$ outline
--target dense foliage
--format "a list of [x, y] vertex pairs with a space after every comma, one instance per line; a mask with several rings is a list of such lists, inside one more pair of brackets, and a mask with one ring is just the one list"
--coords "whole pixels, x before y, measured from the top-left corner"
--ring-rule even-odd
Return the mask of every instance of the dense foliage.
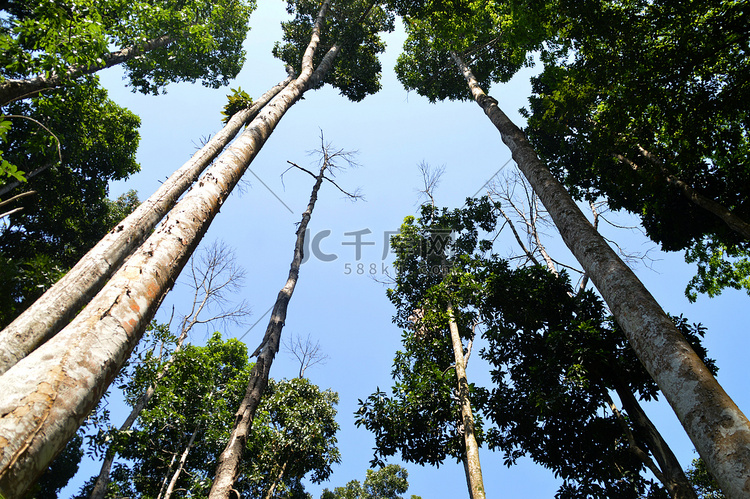
[[[408, 490], [408, 472], [403, 468], [397, 465], [388, 465], [378, 469], [368, 469], [363, 483], [353, 479], [343, 487], [337, 487], [332, 491], [324, 489], [320, 499], [403, 499], [401, 495]], [[417, 495], [412, 495], [410, 499], [421, 499]]]
[[[233, 425], [235, 411], [244, 394], [251, 366], [245, 345], [234, 339], [223, 341], [216, 332], [203, 347], [188, 345], [178, 352], [167, 374], [156, 386], [155, 395], [139, 418], [135, 427], [125, 432], [111, 431], [105, 439], [113, 442], [118, 453], [127, 462], [115, 464], [106, 497], [156, 497], [177, 474], [174, 497], [204, 496], [210, 489], [218, 455], [221, 451]], [[340, 460], [335, 435], [339, 427], [335, 420], [338, 395], [330, 390], [323, 391], [306, 379], [271, 381], [259, 408], [235, 490], [253, 497], [304, 497], [303, 476], [316, 483], [328, 479], [332, 465]], [[171, 340], [163, 327], [156, 327], [152, 342], [156, 347], [142, 352], [123, 388], [127, 403], [134, 405], [162, 368]], [[79, 496], [86, 497], [94, 481], [90, 481]], [[178, 464], [184, 455], [185, 461], [178, 474]]]
[[676, 2], [669, 0], [651, 2], [606, 0], [607, 1], [561, 2], [557, 13], [560, 32], [543, 56], [544, 72], [535, 78], [527, 131], [538, 152], [576, 197], [593, 199], [603, 195], [612, 209], [625, 209], [640, 216], [648, 235], [666, 250], [688, 250], [688, 260], [698, 262], [699, 272], [687, 290], [693, 299], [696, 291], [716, 295], [723, 287], [748, 288], [747, 236], [734, 231], [726, 222], [691, 198], [688, 188], [747, 222], [750, 218], [750, 206], [747, 202], [750, 171], [748, 164], [750, 111], [750, 66], [746, 55], [750, 38], [748, 11], [739, 1]]
[[173, 43], [126, 62], [126, 69], [130, 83], [134, 88], [145, 93], [157, 93], [169, 82], [202, 80], [204, 84], [215, 88], [225, 84], [238, 73], [244, 59], [242, 44], [248, 28], [248, 18], [255, 6], [254, 2], [237, 0], [189, 0], [176, 4], [168, 0], [149, 1], [31, 0], [22, 3], [8, 2], [0, 6], [4, 13], [0, 18], [0, 86], [6, 78], [22, 79], [50, 73], [67, 74], [70, 68], [86, 68], [104, 63], [112, 46], [126, 49], [166, 35], [173, 39]]
[[[613, 393], [624, 403], [635, 445], [643, 449], [654, 450], [646, 431], [635, 423], [637, 414], [630, 414], [630, 410], [640, 410], [637, 399], [650, 400], [659, 396], [658, 388], [641, 364], [597, 296], [591, 290], [575, 293], [564, 273], [559, 278], [540, 266], [512, 269], [504, 261], [487, 262], [491, 269], [482, 314], [488, 346], [481, 354], [491, 365], [492, 387], [486, 391], [487, 418], [497, 426], [488, 430], [488, 445], [504, 452], [507, 464], [513, 464], [520, 456], [529, 456], [564, 479], [559, 497], [641, 497], [650, 490], [649, 497], [663, 497], [662, 487], [645, 477], [645, 464], [632, 448], [621, 417], [612, 411]], [[705, 352], [699, 342], [705, 331], [681, 318], [675, 322], [704, 360]]]
[[[385, 51], [385, 46], [379, 36], [380, 31], [389, 32], [393, 30], [394, 17], [374, 2], [366, 0], [341, 0], [331, 2], [321, 34], [321, 40], [313, 60], [316, 68], [334, 44], [340, 47], [340, 53], [335, 59], [333, 69], [320, 81], [314, 82], [317, 88], [327, 83], [338, 89], [342, 95], [356, 102], [380, 90], [380, 75], [382, 67], [377, 55]], [[292, 20], [281, 23], [284, 31], [283, 43], [277, 42], [273, 52], [276, 57], [295, 68], [300, 67], [305, 48], [309, 42], [314, 22], [320, 8], [320, 2], [308, 0], [298, 1], [289, 0], [287, 10], [296, 17]]]
[[[394, 322], [405, 330], [402, 337], [403, 350], [396, 353], [392, 373], [395, 382], [390, 395], [379, 390], [360, 403], [356, 422], [375, 434], [376, 449], [373, 464], [382, 463], [381, 459], [398, 453], [403, 460], [420, 464], [441, 465], [448, 456], [460, 462], [464, 456], [461, 415], [456, 396], [455, 356], [448, 329], [447, 300], [452, 301], [460, 333], [465, 341], [473, 341], [475, 313], [471, 308], [475, 304], [476, 283], [474, 253], [487, 247], [487, 241], [479, 241], [480, 231], [489, 232], [495, 227], [491, 204], [486, 198], [478, 201], [469, 199], [466, 207], [454, 210], [437, 210], [429, 205], [423, 206], [421, 218], [407, 217], [398, 235], [393, 237], [391, 244], [397, 255], [395, 285], [387, 294], [398, 310]], [[475, 419], [479, 441], [481, 439], [481, 419]]]
[[[397, 253], [395, 287], [387, 292], [397, 308], [396, 323], [405, 329], [393, 366], [394, 383], [389, 394], [379, 390], [360, 403], [356, 422], [375, 433], [375, 464], [396, 453], [411, 463], [441, 465], [447, 456], [462, 460], [461, 421], [456, 403], [453, 351], [448, 336], [444, 301], [448, 297], [455, 305], [457, 320], [465, 340], [472, 340], [477, 327], [488, 344], [480, 353], [491, 367], [492, 384], [486, 388], [472, 386], [472, 402], [485, 416], [478, 419], [478, 436], [492, 448], [502, 451], [509, 466], [526, 455], [564, 479], [558, 497], [612, 498], [665, 497], [664, 486], [646, 475], [654, 459], [664, 474], [673, 474], [686, 488], [690, 486], [676, 462], [663, 457], [643, 457], [667, 446], [651, 426], [638, 400], [655, 400], [660, 393], [597, 296], [587, 289], [574, 293], [567, 276], [537, 265], [512, 269], [507, 262], [487, 253], [490, 243], [479, 236], [494, 229], [497, 206], [486, 200], [468, 200], [464, 208], [448, 211], [425, 206], [419, 219], [408, 216], [391, 245]], [[715, 369], [700, 343], [704, 329], [681, 318], [674, 321], [709, 367]], [[614, 395], [621, 400], [622, 409], [616, 409]]]

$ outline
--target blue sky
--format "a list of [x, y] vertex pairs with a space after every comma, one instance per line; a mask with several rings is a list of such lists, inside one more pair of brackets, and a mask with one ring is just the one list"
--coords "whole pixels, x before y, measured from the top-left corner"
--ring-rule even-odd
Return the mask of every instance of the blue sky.
[[[237, 300], [248, 300], [259, 323], [252, 331], [246, 327], [226, 330], [225, 336], [242, 337], [252, 351], [265, 331], [266, 313], [286, 279], [292, 256], [295, 226], [308, 201], [311, 178], [293, 170], [280, 178], [289, 161], [311, 167], [316, 159], [308, 153], [320, 147], [320, 133], [336, 148], [358, 151], [357, 160], [361, 167], [338, 174], [337, 183], [347, 189], [361, 188], [366, 200], [352, 203], [330, 186], [323, 187], [310, 225], [311, 233], [331, 232], [321, 243], [321, 250], [337, 259], [325, 262], [311, 258], [302, 268], [299, 282], [290, 306], [284, 334], [312, 335], [330, 358], [326, 364], [308, 371], [308, 377], [323, 388], [331, 388], [340, 394], [338, 440], [343, 459], [328, 483], [307, 488], [317, 498], [323, 487], [341, 486], [353, 479], [363, 480], [375, 442], [370, 432], [353, 427], [357, 400], [390, 386], [391, 361], [400, 344], [400, 332], [391, 322], [394, 311], [380, 282], [384, 268], [391, 268], [392, 255], [383, 256], [386, 233], [397, 230], [405, 216], [417, 214], [421, 177], [416, 165], [423, 162], [446, 168], [435, 200], [441, 206], [460, 207], [466, 197], [476, 195], [499, 170], [515, 167], [497, 132], [474, 102], [432, 103], [401, 88], [392, 70], [404, 36], [400, 30], [385, 37], [389, 47], [383, 58], [383, 91], [353, 104], [330, 88], [310, 92], [287, 113], [251, 166], [241, 190], [232, 194], [203, 240], [205, 244], [220, 239], [235, 250], [249, 277]], [[168, 86], [168, 94], [156, 97], [133, 94], [125, 87], [118, 69], [103, 71], [101, 78], [114, 100], [142, 117], [140, 159], [142, 172], [111, 187], [112, 197], [135, 188], [143, 200], [172, 172], [192, 155], [200, 141], [221, 128], [221, 112], [229, 89], [216, 90], [185, 84]], [[681, 254], [664, 254], [637, 231], [604, 228], [606, 235], [631, 251], [651, 251], [652, 269], [640, 264], [634, 269], [667, 312], [684, 315], [708, 327], [707, 347], [720, 368], [719, 380], [742, 410], [750, 408], [750, 398], [744, 385], [748, 374], [747, 295], [730, 290], [714, 300], [700, 296], [696, 304], [688, 304], [682, 291], [695, 270], [684, 263]], [[286, 18], [283, 1], [262, 1], [251, 19], [252, 30], [246, 42], [247, 62], [234, 83], [256, 97], [286, 76], [281, 63], [270, 56], [273, 42], [280, 39], [279, 22]], [[551, 474], [525, 459], [510, 470], [503, 465], [502, 455], [484, 450], [481, 456], [487, 496], [553, 497], [559, 483]], [[449, 461], [438, 469], [409, 465], [410, 493], [427, 498], [468, 496], [462, 466]], [[647, 404], [647, 411], [685, 466], [696, 456], [690, 442], [666, 403]], [[522, 123], [516, 111], [527, 103], [529, 70], [522, 71], [511, 83], [493, 87], [490, 92], [515, 122]], [[270, 373], [275, 379], [296, 376], [297, 363], [281, 352]], [[552, 228], [546, 240], [550, 254], [575, 266], [575, 262]], [[164, 308], [189, 306], [185, 286], [178, 282]], [[489, 377], [478, 356], [474, 355], [468, 369], [469, 380], [480, 383]], [[66, 497], [99, 468], [88, 463], [60, 497]], [[356, 259], [351, 232], [369, 230], [362, 239], [375, 244], [363, 247], [360, 261]], [[518, 252], [510, 234], [498, 241], [495, 251], [502, 256]], [[203, 329], [192, 336], [193, 343], [204, 343], [209, 333]], [[625, 225], [636, 223], [626, 215], [613, 214], [611, 218]], [[113, 421], [118, 422], [126, 416], [112, 410]]]

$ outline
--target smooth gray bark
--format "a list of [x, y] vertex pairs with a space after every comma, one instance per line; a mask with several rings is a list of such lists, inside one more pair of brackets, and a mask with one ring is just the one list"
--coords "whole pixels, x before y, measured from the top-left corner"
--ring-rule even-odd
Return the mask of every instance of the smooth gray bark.
[[249, 120], [253, 119], [268, 102], [293, 80], [290, 75], [286, 80], [273, 87], [248, 109], [236, 113], [223, 129], [219, 132], [186, 163], [166, 180], [157, 191], [112, 230], [93, 248], [58, 282], [0, 333], [0, 375], [62, 329], [91, 299], [104, 285], [108, 279], [149, 235], [158, 223], [205, 169], [219, 154]]
[[603, 297], [639, 359], [663, 392], [699, 453], [724, 492], [731, 498], [750, 498], [750, 422], [719, 384], [653, 297], [588, 221], [562, 185], [552, 175], [540, 160], [523, 132], [511, 122], [498, 106], [496, 100], [484, 93], [468, 67], [455, 52], [453, 58], [468, 84], [472, 96], [501, 134], [502, 140], [509, 148], [515, 161], [551, 216], [563, 239]]

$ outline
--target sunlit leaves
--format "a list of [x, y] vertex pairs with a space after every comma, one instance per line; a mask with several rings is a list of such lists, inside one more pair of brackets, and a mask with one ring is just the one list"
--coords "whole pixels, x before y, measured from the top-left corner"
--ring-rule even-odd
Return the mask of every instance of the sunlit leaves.
[[[327, 14], [321, 34], [321, 42], [317, 49], [313, 63], [317, 67], [329, 49], [337, 43], [342, 48], [334, 63], [334, 67], [319, 84], [329, 83], [352, 101], [359, 101], [380, 89], [381, 65], [377, 56], [386, 49], [378, 33], [393, 31], [394, 16], [371, 1], [361, 0], [349, 1], [333, 1]], [[287, 10], [295, 16], [293, 20], [282, 23], [284, 34], [283, 42], [274, 47], [273, 55], [295, 68], [299, 68], [312, 32], [312, 28], [321, 3], [308, 0], [293, 1], [289, 0]]]
[[27, 78], [55, 73], [65, 76], [70, 68], [85, 68], [102, 64], [112, 48], [141, 47], [144, 43], [168, 35], [174, 43], [131, 60], [127, 64], [130, 81], [134, 88], [145, 93], [158, 93], [169, 82], [202, 80], [205, 85], [215, 87], [225, 84], [238, 73], [244, 58], [242, 43], [248, 28], [249, 15], [256, 8], [253, 0], [221, 0], [213, 2], [193, 0], [176, 4], [168, 0], [150, 1], [134, 1], [110, 0], [103, 2], [88, 0], [34, 0], [25, 5], [25, 10], [11, 9], [11, 15], [1, 21], [0, 38], [0, 72], [4, 78]]
[[250, 107], [253, 101], [249, 94], [239, 87], [236, 89], [231, 89], [232, 93], [227, 95], [228, 102], [224, 107], [221, 113], [223, 117], [222, 120], [225, 124], [230, 120], [232, 116], [241, 110]]
[[415, 90], [433, 102], [446, 99], [461, 100], [471, 98], [464, 79], [450, 56], [451, 51], [461, 55], [470, 65], [481, 87], [488, 88], [492, 83], [508, 81], [522, 66], [529, 63], [528, 52], [537, 49], [546, 35], [546, 8], [541, 4], [532, 17], [525, 8], [517, 8], [514, 2], [493, 2], [459, 1], [453, 2], [429, 1], [419, 5], [416, 1], [410, 7], [403, 2], [395, 2], [397, 9], [412, 13], [404, 20], [408, 36], [404, 49], [397, 62], [396, 71], [399, 79], [407, 90]]

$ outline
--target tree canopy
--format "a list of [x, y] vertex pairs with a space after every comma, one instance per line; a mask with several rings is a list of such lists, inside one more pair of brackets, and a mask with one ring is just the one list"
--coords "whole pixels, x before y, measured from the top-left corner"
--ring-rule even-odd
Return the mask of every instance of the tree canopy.
[[[218, 1], [190, 0], [177, 5], [167, 0], [122, 2], [118, 1], [93, 2], [89, 0], [67, 0], [63, 2], [47, 0], [34, 0], [21, 5], [11, 2], [1, 6], [6, 13], [0, 25], [0, 89], [12, 88], [14, 84], [24, 89], [22, 80], [41, 75], [59, 75], [63, 77], [61, 84], [65, 84], [84, 73], [105, 67], [109, 59], [116, 59], [117, 53], [109, 53], [111, 45], [120, 49], [137, 48], [162, 37], [164, 43], [140, 57], [137, 52], [124, 57], [129, 80], [134, 89], [146, 93], [158, 93], [169, 82], [202, 80], [205, 85], [216, 88], [227, 83], [237, 74], [244, 60], [244, 52], [241, 46], [248, 28], [248, 17], [255, 7], [254, 1], [222, 0]], [[30, 96], [23, 91], [18, 95], [8, 95], [10, 99]], [[9, 99], [4, 96], [0, 103], [5, 104]], [[40, 89], [30, 88], [32, 94]]]
[[[245, 345], [234, 339], [224, 340], [216, 332], [204, 346], [188, 345], [176, 353], [168, 375], [155, 384], [155, 394], [132, 430], [110, 432], [106, 439], [114, 442], [118, 452], [126, 461], [115, 465], [106, 497], [119, 497], [122, 493], [140, 497], [154, 497], [165, 492], [167, 485], [175, 477], [175, 497], [204, 496], [210, 488], [217, 458], [232, 427], [235, 409], [243, 395], [251, 367]], [[339, 427], [335, 420], [338, 396], [330, 390], [321, 390], [307, 379], [271, 381], [258, 412], [255, 426], [247, 445], [248, 459], [243, 461], [240, 480], [236, 483], [236, 490], [254, 497], [285, 497], [289, 494], [305, 494], [301, 479], [307, 475], [314, 484], [326, 480], [331, 472], [331, 466], [340, 460], [335, 437]], [[123, 386], [127, 404], [134, 405], [155, 379], [164, 362], [163, 347], [146, 351]], [[92, 481], [81, 492], [80, 497], [88, 497]], [[182, 455], [185, 461], [178, 467]]]
[[603, 195], [612, 209], [625, 209], [640, 216], [647, 234], [666, 250], [688, 250], [688, 259], [699, 263], [698, 277], [691, 282], [688, 290], [718, 294], [724, 286], [747, 288], [747, 265], [716, 265], [712, 259], [728, 262], [746, 258], [749, 231], [736, 229], [750, 220], [747, 203], [748, 167], [748, 79], [750, 69], [745, 54], [748, 45], [747, 12], [738, 2], [646, 2], [594, 1], [581, 3], [561, 2], [557, 14], [564, 29], [543, 54], [544, 70], [534, 81], [529, 116], [528, 136], [543, 159], [577, 198], [591, 200]]
[[[338, 50], [333, 68], [321, 79], [313, 81], [313, 88], [318, 88], [327, 82], [352, 101], [360, 101], [368, 95], [376, 93], [381, 87], [380, 82], [381, 64], [377, 56], [385, 50], [385, 46], [380, 37], [380, 32], [391, 32], [394, 28], [394, 16], [375, 2], [369, 0], [333, 1], [324, 20], [320, 43], [313, 58], [313, 63], [316, 68], [335, 46]], [[287, 11], [295, 16], [293, 20], [281, 23], [284, 33], [283, 40], [275, 45], [272, 54], [295, 69], [300, 66], [320, 6], [319, 2], [307, 0], [301, 1], [287, 0]]]
[[[406, 469], [385, 463], [392, 455], [420, 465], [443, 466], [449, 460], [463, 461], [469, 478], [468, 436], [502, 456], [509, 467], [526, 456], [562, 480], [556, 498], [721, 497], [711, 472], [733, 498], [750, 487], [746, 476], [750, 423], [711, 375], [717, 371], [700, 342], [706, 329], [681, 317], [668, 317], [637, 278], [610, 249], [545, 163], [581, 203], [598, 201], [640, 216], [649, 237], [699, 265], [687, 293], [717, 295], [724, 287], [750, 288], [746, 203], [748, 11], [741, 2], [699, 0], [686, 4], [669, 0], [498, 1], [428, 0], [287, 0], [287, 19], [273, 53], [290, 75], [268, 99], [258, 98], [251, 118], [234, 119], [254, 102], [238, 85], [222, 114], [243, 134], [220, 143], [182, 186], [156, 196], [175, 202], [151, 210], [155, 215], [115, 258], [93, 256], [106, 267], [100, 284], [58, 289], [87, 298], [67, 308], [59, 326], [10, 361], [0, 383], [7, 388], [0, 416], [0, 495], [22, 494], [61, 449], [60, 456], [29, 496], [54, 495], [80, 455], [77, 441], [64, 445], [121, 369], [219, 211], [233, 210], [227, 199], [291, 106], [327, 83], [355, 103], [381, 90], [383, 37], [401, 15], [407, 38], [395, 72], [404, 86], [431, 101], [474, 99], [495, 125], [582, 267], [583, 282], [577, 291], [561, 268], [536, 266], [532, 250], [519, 268], [495, 254], [499, 203], [470, 197], [459, 209], [437, 209], [430, 190], [418, 216], [409, 216], [382, 255], [384, 276], [389, 248], [396, 256], [390, 299], [403, 343], [392, 364], [393, 385], [360, 401], [354, 421], [375, 434], [375, 452], [366, 479], [323, 491], [321, 498], [401, 498], [408, 486]], [[148, 95], [163, 92], [170, 82], [197, 82], [214, 88], [227, 84], [245, 59], [241, 44], [255, 0], [136, 0], [127, 4], [113, 0], [0, 0], [0, 196], [18, 194], [0, 229], [0, 327], [6, 324], [77, 262], [96, 241], [125, 229], [117, 222], [139, 204], [135, 191], [110, 201], [108, 184], [137, 172], [138, 117], [109, 99], [95, 72], [122, 63], [130, 88]], [[106, 435], [124, 461], [114, 466], [108, 497], [312, 497], [304, 486], [329, 480], [342, 457], [337, 447], [336, 394], [303, 379], [304, 356], [298, 379], [275, 381], [269, 375], [302, 261], [307, 227], [329, 156], [325, 150], [321, 170], [317, 182], [299, 228], [289, 277], [272, 310], [266, 335], [250, 359], [243, 343], [213, 334], [205, 345], [183, 349], [136, 426]], [[686, 479], [676, 458], [640, 404], [662, 398], [660, 387], [707, 464], [698, 461]], [[529, 141], [482, 88], [508, 81], [520, 68], [541, 64], [527, 112]], [[164, 356], [151, 352], [118, 379], [131, 406], [159, 375]], [[474, 352], [474, 362], [491, 367], [484, 384], [468, 384], [464, 366]], [[451, 144], [467, 154], [488, 144], [470, 126], [467, 140]], [[233, 230], [258, 234], [266, 216]], [[342, 305], [322, 328], [335, 329], [345, 316]], [[321, 312], [320, 305], [305, 321], [312, 332]], [[358, 263], [364, 230], [354, 232]], [[322, 297], [332, 296], [322, 279], [315, 284]], [[589, 277], [605, 298], [585, 289]], [[474, 160], [461, 165], [472, 176]], [[237, 466], [216, 471], [224, 460]], [[477, 338], [485, 348], [473, 352]]]
[[[404, 499], [401, 495], [408, 490], [408, 472], [403, 468], [397, 465], [388, 465], [378, 469], [367, 469], [365, 481], [361, 483], [357, 480], [352, 480], [343, 487], [337, 487], [332, 491], [325, 489], [321, 495], [321, 499]], [[421, 499], [417, 495], [412, 495], [410, 499]]]

